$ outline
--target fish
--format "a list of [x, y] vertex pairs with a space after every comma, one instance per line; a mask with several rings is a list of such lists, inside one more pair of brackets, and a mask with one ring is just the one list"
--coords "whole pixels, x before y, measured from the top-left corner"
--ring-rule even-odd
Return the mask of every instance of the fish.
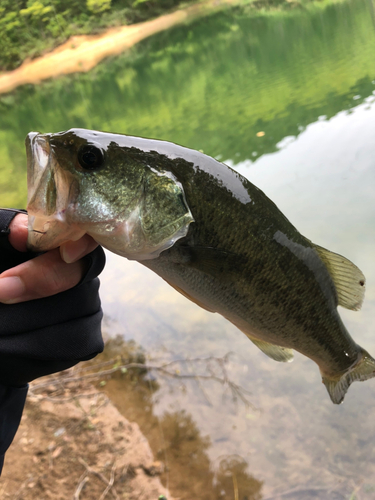
[[340, 404], [352, 382], [366, 380], [375, 376], [375, 359], [352, 339], [338, 313], [338, 305], [351, 310], [360, 310], [365, 294], [365, 277], [358, 267], [344, 257], [315, 244], [301, 234], [265, 194], [247, 179], [226, 165], [200, 152], [166, 141], [74, 128], [67, 131], [45, 134], [30, 132], [26, 139], [28, 179], [28, 209], [29, 218], [28, 247], [35, 252], [48, 251], [70, 240], [76, 240], [87, 233], [106, 249], [131, 260], [136, 260], [157, 274], [184, 296], [208, 311], [219, 313], [238, 328], [266, 355], [279, 362], [290, 362], [295, 350], [318, 364], [323, 382], [333, 403]]

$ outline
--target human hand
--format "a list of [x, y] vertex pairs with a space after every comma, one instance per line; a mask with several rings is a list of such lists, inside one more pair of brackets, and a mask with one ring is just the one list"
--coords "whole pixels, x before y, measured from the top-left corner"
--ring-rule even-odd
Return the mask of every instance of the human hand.
[[[12, 304], [50, 296], [67, 290], [78, 284], [84, 275], [86, 268], [85, 261], [81, 258], [94, 250], [98, 245], [90, 236], [86, 235], [74, 242], [70, 241], [64, 244], [60, 248], [52, 250], [5, 271], [0, 276], [0, 302], [7, 304]], [[10, 233], [8, 238], [10, 243], [16, 250], [24, 253], [27, 249], [27, 214], [18, 214], [9, 225]]]
[[102, 313], [99, 294], [99, 281], [97, 277], [105, 266], [105, 253], [90, 237], [83, 237], [80, 241], [67, 243], [60, 248], [38, 255], [27, 250], [27, 218], [25, 214], [14, 216], [14, 210], [0, 210], [0, 271], [0, 318], [0, 385], [16, 387], [22, 387], [36, 378], [69, 368], [80, 361], [90, 359], [103, 350], [104, 346], [101, 331]]

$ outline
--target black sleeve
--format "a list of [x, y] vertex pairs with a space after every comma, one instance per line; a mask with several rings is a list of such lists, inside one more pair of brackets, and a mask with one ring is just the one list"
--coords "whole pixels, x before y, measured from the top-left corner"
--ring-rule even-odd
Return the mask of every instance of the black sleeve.
[[20, 388], [8, 387], [0, 386], [0, 475], [4, 460], [4, 455], [13, 440], [14, 437], [19, 426], [24, 406], [28, 388], [28, 386]]

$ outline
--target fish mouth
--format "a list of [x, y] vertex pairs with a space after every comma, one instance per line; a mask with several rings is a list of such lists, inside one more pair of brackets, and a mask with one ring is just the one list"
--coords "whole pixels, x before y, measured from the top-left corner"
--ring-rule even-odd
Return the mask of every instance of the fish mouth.
[[50, 156], [51, 150], [49, 142], [46, 137], [36, 132], [30, 132], [27, 136], [25, 141], [27, 158], [27, 173], [28, 195], [28, 209], [37, 212], [43, 210], [40, 198], [40, 188], [43, 183], [43, 175], [45, 176], [50, 166]]
[[31, 132], [27, 135], [25, 143], [26, 145], [27, 160], [27, 164], [28, 172], [35, 176], [36, 169], [44, 169], [47, 165], [50, 158], [50, 145], [47, 136], [42, 135], [37, 132]]
[[66, 213], [69, 200], [70, 186], [68, 181], [63, 175], [57, 163], [53, 150], [50, 144], [48, 134], [44, 135], [36, 132], [30, 132], [27, 136], [25, 141], [27, 158], [27, 164], [28, 202], [27, 206], [28, 216], [28, 232], [27, 247], [32, 251], [46, 251], [57, 247], [66, 241], [79, 239], [85, 232], [66, 221]]
[[43, 182], [42, 178], [50, 162], [50, 145], [46, 138], [36, 132], [31, 132], [27, 135], [25, 143], [26, 147], [27, 163], [28, 205], [27, 203], [28, 218], [28, 236], [27, 245], [30, 250], [37, 251], [44, 250], [42, 238], [47, 232], [44, 228], [43, 218], [41, 212], [44, 212], [40, 189]]

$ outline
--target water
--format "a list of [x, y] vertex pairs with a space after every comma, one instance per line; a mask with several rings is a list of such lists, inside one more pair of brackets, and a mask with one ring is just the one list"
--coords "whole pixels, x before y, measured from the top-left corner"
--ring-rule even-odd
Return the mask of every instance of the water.
[[[232, 10], [151, 38], [126, 55], [103, 64], [90, 74], [60, 79], [37, 87], [26, 87], [0, 99], [0, 191], [4, 206], [25, 206], [25, 170], [24, 137], [29, 130], [58, 131], [73, 127], [86, 127], [170, 140], [205, 152], [230, 164], [263, 190], [302, 233], [315, 242], [350, 258], [362, 269], [367, 279], [366, 298], [361, 312], [339, 311], [356, 342], [375, 355], [375, 266], [373, 260], [375, 245], [375, 149], [373, 135], [375, 128], [375, 44], [373, 3], [363, 0], [348, 2], [322, 2], [301, 8], [263, 12]], [[297, 353], [292, 364], [279, 364], [265, 357], [244, 335], [218, 315], [212, 315], [189, 302], [144, 267], [108, 253], [108, 264], [102, 276], [101, 297], [111, 333], [134, 339], [161, 363], [165, 360], [225, 355], [233, 351], [226, 368], [230, 379], [250, 391], [251, 407], [232, 400], [231, 394], [215, 381], [165, 382], [159, 379], [160, 389], [144, 398], [134, 395], [123, 398], [115, 380], [111, 389], [124, 413], [138, 418], [157, 455], [168, 464], [169, 472], [163, 476], [177, 497], [206, 499], [327, 499], [371, 499], [375, 497], [375, 434], [373, 423], [375, 404], [375, 381], [353, 384], [342, 406], [334, 406], [330, 401], [315, 364]], [[193, 373], [205, 373], [205, 363], [197, 362], [180, 367]]]

